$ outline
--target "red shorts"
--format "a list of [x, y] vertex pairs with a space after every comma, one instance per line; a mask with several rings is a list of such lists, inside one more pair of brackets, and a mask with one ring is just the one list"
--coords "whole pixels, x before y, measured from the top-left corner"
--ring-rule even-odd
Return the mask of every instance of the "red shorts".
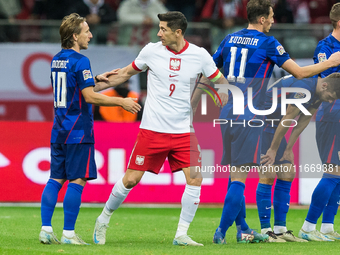
[[197, 139], [194, 133], [175, 134], [161, 133], [143, 129], [140, 130], [132, 152], [128, 165], [128, 169], [144, 171], [149, 171], [158, 174], [167, 156], [169, 163], [172, 172], [174, 172], [190, 166], [201, 166], [201, 154]]

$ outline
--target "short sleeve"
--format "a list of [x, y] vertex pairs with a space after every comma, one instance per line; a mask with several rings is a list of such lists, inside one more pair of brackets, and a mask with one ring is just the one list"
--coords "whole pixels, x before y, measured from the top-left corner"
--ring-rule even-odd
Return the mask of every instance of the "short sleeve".
[[267, 50], [267, 55], [274, 63], [280, 67], [290, 58], [289, 54], [285, 51], [284, 47], [273, 37], [269, 37], [268, 41]]
[[137, 57], [133, 62], [132, 65], [135, 70], [140, 71], [144, 71], [148, 69], [147, 61], [149, 56], [152, 55], [152, 43], [149, 43], [141, 50]]
[[210, 79], [213, 79], [219, 72], [219, 71], [215, 64], [211, 55], [203, 48], [201, 48], [201, 52], [202, 68], [202, 72], [204, 76]]
[[89, 59], [88, 58], [84, 56], [77, 62], [76, 67], [76, 71], [75, 69], [77, 83], [81, 90], [87, 87], [95, 85]]
[[[333, 53], [331, 48], [325, 44], [324, 44], [321, 42], [320, 41], [314, 53], [313, 59], [315, 64], [323, 62], [327, 60], [332, 54]], [[333, 67], [335, 68], [330, 68], [320, 73], [320, 76], [323, 78], [335, 72], [337, 72], [337, 67]]]
[[226, 39], [227, 41], [227, 36], [221, 43], [218, 48], [213, 55], [213, 60], [218, 68], [224, 67], [223, 66], [223, 60], [222, 51], [224, 47], [225, 43]]
[[[307, 90], [311, 93], [311, 97], [309, 101], [305, 103], [302, 104], [306, 109], [310, 107], [311, 106], [317, 109], [320, 104], [315, 104], [318, 98], [315, 94], [315, 90], [316, 84], [314, 87], [315, 82], [313, 82], [313, 79], [317, 79], [316, 75], [315, 77], [307, 78], [300, 80], [294, 83], [294, 87], [298, 88], [302, 88]], [[293, 98], [297, 99], [304, 98], [306, 97], [305, 93], [299, 92], [295, 92], [297, 93], [290, 93], [288, 97], [289, 98], [293, 99]]]

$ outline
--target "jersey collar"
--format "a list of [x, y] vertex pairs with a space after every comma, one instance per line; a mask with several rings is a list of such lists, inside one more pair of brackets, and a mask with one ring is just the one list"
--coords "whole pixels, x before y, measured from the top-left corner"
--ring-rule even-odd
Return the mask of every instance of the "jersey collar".
[[189, 47], [189, 43], [184, 39], [185, 41], [185, 45], [182, 49], [181, 51], [177, 52], [176, 52], [172, 50], [167, 46], [166, 45], [167, 50], [168, 50], [174, 54], [177, 55], [182, 53]]

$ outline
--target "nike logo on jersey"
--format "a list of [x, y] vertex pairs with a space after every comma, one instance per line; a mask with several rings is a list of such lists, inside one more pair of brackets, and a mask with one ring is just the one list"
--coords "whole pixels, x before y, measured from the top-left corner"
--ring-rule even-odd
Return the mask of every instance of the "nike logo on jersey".
[[179, 75], [172, 75], [170, 74], [169, 76], [170, 78], [178, 76]]
[[266, 209], [271, 209], [271, 207], [266, 207]]

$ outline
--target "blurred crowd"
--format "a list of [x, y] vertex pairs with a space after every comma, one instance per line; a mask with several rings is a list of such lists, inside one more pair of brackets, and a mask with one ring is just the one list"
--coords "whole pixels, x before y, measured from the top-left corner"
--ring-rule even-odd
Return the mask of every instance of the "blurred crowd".
[[[247, 16], [246, 7], [248, 0], [0, 0], [0, 20], [4, 20], [13, 25], [0, 25], [0, 42], [60, 42], [59, 25], [48, 25], [46, 21], [42, 27], [33, 22], [29, 22], [24, 26], [16, 25], [16, 20], [55, 20], [60, 22], [63, 17], [74, 12], [86, 18], [93, 34], [93, 42], [99, 44], [132, 45], [142, 46], [151, 41], [157, 41], [158, 21], [157, 14], [169, 11], [181, 11], [187, 18], [188, 22], [208, 22], [219, 28], [226, 29], [233, 29], [233, 27], [247, 25]], [[275, 17], [275, 22], [282, 23], [310, 24], [312, 23], [330, 24], [328, 15], [333, 4], [340, 0], [273, 0]], [[95, 119], [118, 122], [129, 122], [140, 120], [141, 115], [126, 114], [115, 109], [97, 108], [95, 110]], [[195, 27], [191, 32], [186, 33], [187, 40], [207, 49], [212, 48], [209, 40], [205, 40], [204, 30], [196, 31]], [[115, 90], [109, 91], [110, 95], [125, 97], [137, 97], [142, 106], [145, 95], [139, 95], [130, 89], [128, 82]], [[141, 88], [145, 88], [145, 77], [141, 79]], [[107, 116], [115, 116], [114, 119]], [[113, 114], [112, 110], [116, 110]]]
[[[246, 8], [247, 0], [140, 0], [10, 0], [0, 0], [0, 18], [12, 21], [16, 19], [40, 19], [61, 20], [64, 16], [76, 11], [82, 16], [86, 16], [88, 23], [92, 25], [101, 24], [106, 24], [117, 21], [127, 24], [140, 25], [150, 25], [157, 24], [158, 20], [156, 14], [169, 10], [171, 11], [175, 10], [183, 12], [187, 18], [189, 22], [196, 22], [205, 21], [212, 22], [223, 27], [229, 27], [237, 24], [246, 22]], [[276, 22], [283, 23], [329, 23], [328, 16], [331, 6], [340, 0], [273, 0]]]
[[[93, 42], [99, 44], [144, 45], [150, 41], [157, 41], [157, 28], [158, 21], [157, 14], [175, 10], [184, 13], [189, 22], [208, 22], [220, 28], [227, 29], [246, 24], [247, 20], [246, 7], [248, 0], [123, 0], [4, 0], [0, 0], [0, 18], [14, 24], [16, 19], [23, 20], [61, 20], [64, 16], [74, 12], [86, 17], [94, 37]], [[332, 5], [340, 0], [273, 0], [276, 23], [329, 23], [328, 15]], [[14, 26], [10, 27], [0, 27], [0, 42], [58, 42], [58, 31], [49, 27], [44, 30], [39, 27], [33, 26], [23, 28]], [[192, 42], [204, 47], [199, 38], [192, 36]], [[106, 26], [114, 23], [119, 24], [120, 29], [115, 26]]]

